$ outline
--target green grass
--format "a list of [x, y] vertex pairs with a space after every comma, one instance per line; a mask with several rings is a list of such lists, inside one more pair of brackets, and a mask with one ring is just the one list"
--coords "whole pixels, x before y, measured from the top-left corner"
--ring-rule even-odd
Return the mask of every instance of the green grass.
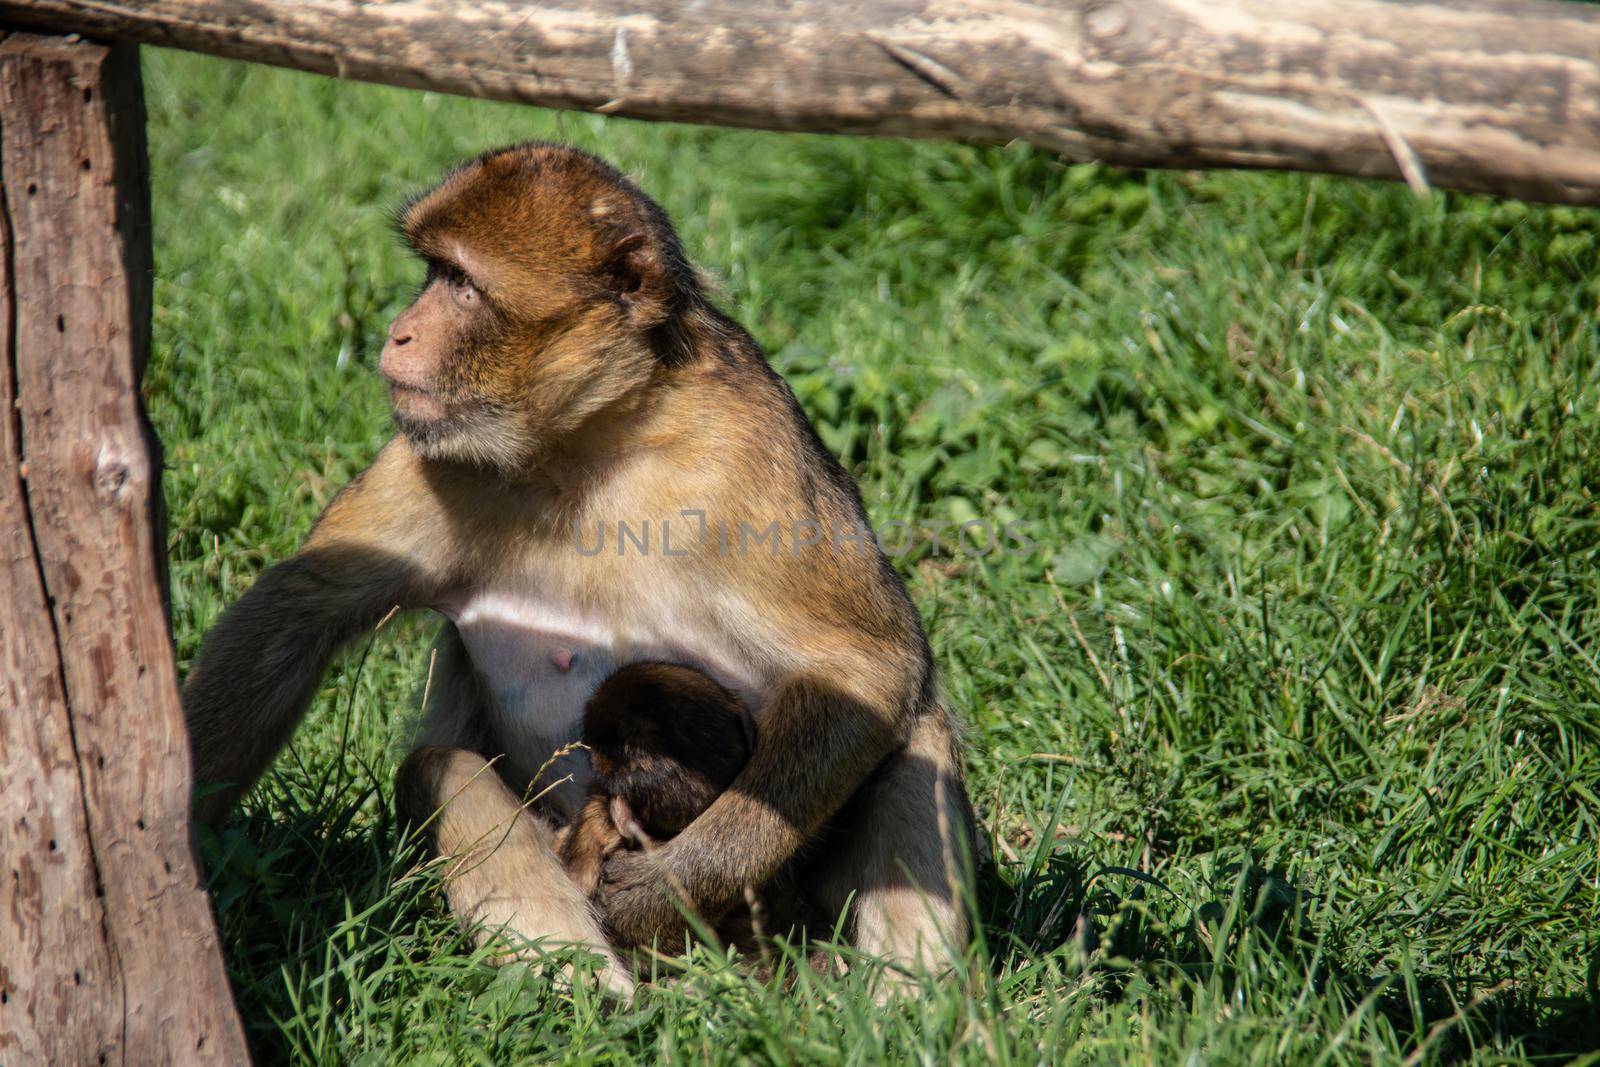
[[1600, 645], [1600, 447], [1600, 215], [1302, 175], [1127, 173], [1063, 164], [1024, 146], [986, 149], [649, 125], [441, 98], [147, 50], [158, 284], [148, 402], [164, 441], [179, 660], [264, 567], [288, 554], [335, 489], [371, 459], [388, 432], [375, 350], [422, 273], [389, 232], [388, 212], [452, 161], [530, 135], [566, 139], [610, 158], [656, 195], [860, 482], [876, 522], [1027, 521], [1035, 552], [1000, 558], [921, 548], [898, 561], [926, 618], [951, 702], [970, 723], [970, 783], [997, 862], [982, 874], [982, 945], [970, 983], [944, 982], [890, 1011], [870, 1006], [859, 974], [785, 994], [737, 974], [707, 953], [632, 1010], [608, 1015], [525, 966], [493, 971], [456, 933], [430, 880], [398, 860], [389, 782], [425, 657], [429, 619], [402, 619], [334, 665], [294, 746], [205, 853], [227, 954], [252, 1045], [263, 1062], [945, 1062], [1348, 1063], [1600, 1058]]

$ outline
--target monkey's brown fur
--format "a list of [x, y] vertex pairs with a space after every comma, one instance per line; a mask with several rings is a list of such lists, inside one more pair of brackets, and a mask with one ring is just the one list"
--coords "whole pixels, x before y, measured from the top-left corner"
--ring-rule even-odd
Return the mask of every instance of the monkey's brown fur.
[[[748, 334], [710, 304], [661, 209], [608, 166], [570, 147], [533, 143], [486, 154], [460, 168], [404, 212], [402, 232], [430, 266], [423, 292], [394, 323], [381, 361], [402, 432], [331, 503], [296, 557], [266, 572], [209, 634], [184, 691], [198, 781], [224, 785], [202, 802], [202, 814], [217, 819], [288, 739], [336, 646], [373, 625], [393, 605], [436, 608], [447, 615], [418, 749], [399, 771], [397, 802], [450, 861], [445, 886], [454, 910], [486, 932], [603, 945], [679, 944], [685, 928], [675, 896], [713, 922], [774, 876], [831, 818], [834, 831], [806, 886], [833, 914], [854, 898], [847, 930], [863, 950], [941, 968], [968, 940], [961, 868], [973, 838], [952, 721], [940, 698], [920, 620], [900, 580], [869, 534], [859, 494]], [[732, 783], [684, 830], [655, 850], [610, 855], [590, 904], [562, 871], [547, 818], [569, 819], [581, 802], [587, 767], [570, 759], [552, 769], [573, 782], [531, 781], [549, 756], [574, 737], [586, 691], [617, 667], [652, 657], [697, 665], [744, 697], [758, 721], [757, 743]], [[572, 534], [649, 521], [657, 532], [652, 550], [582, 552]], [[662, 523], [699, 513], [702, 537], [665, 546]], [[614, 956], [607, 980], [623, 989], [631, 980]]]

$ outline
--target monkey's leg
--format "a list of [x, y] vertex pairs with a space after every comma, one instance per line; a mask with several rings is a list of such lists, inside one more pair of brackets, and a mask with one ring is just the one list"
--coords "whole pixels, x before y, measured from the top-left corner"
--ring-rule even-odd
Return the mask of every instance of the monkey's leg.
[[810, 876], [810, 888], [824, 908], [836, 916], [851, 898], [851, 939], [858, 949], [918, 972], [939, 974], [956, 965], [969, 940], [967, 873], [973, 845], [973, 818], [962, 778], [954, 733], [941, 711], [924, 715], [915, 725], [905, 747], [869, 779], [836, 818], [836, 837]]
[[[585, 898], [567, 875], [554, 849], [555, 832], [537, 815], [525, 809], [483, 756], [460, 748], [426, 747], [413, 751], [397, 774], [396, 796], [402, 819], [426, 829], [437, 855], [444, 857], [443, 883], [451, 911], [472, 929], [480, 945], [504, 933], [551, 947], [577, 945], [603, 955], [607, 962], [600, 979], [607, 991], [626, 998], [634, 985], [629, 971], [611, 953]], [[518, 948], [504, 958], [529, 958]]]
[[401, 820], [423, 827], [435, 855], [445, 857], [444, 887], [452, 912], [472, 929], [480, 945], [503, 932], [525, 939], [542, 938], [551, 945], [580, 945], [607, 957], [601, 984], [623, 997], [632, 990], [632, 978], [610, 951], [582, 892], [568, 876], [555, 850], [556, 832], [521, 800], [481, 752], [496, 751], [484, 722], [484, 694], [457, 628], [447, 623], [435, 642], [435, 658], [415, 749], [396, 773], [396, 804]]

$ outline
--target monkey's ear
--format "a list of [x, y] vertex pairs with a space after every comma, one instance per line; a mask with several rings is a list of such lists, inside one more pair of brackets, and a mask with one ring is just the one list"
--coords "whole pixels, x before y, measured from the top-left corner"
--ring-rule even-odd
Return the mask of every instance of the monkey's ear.
[[620, 795], [611, 795], [608, 806], [613, 825], [619, 835], [626, 841], [642, 845], [653, 843], [639, 822], [626, 798]]
[[656, 244], [644, 232], [632, 231], [610, 244], [602, 258], [600, 276], [608, 291], [633, 311], [649, 311], [658, 307], [666, 292], [665, 266]]

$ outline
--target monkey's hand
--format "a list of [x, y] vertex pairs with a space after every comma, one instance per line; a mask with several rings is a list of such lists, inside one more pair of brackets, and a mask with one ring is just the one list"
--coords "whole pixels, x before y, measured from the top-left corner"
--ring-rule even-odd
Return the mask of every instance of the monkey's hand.
[[671, 842], [647, 851], [623, 850], [612, 853], [602, 864], [598, 886], [591, 899], [598, 912], [602, 926], [615, 946], [624, 949], [650, 946], [653, 942], [663, 952], [680, 952], [689, 926], [684, 913], [696, 914], [695, 902], [684, 900], [682, 884], [671, 873], [672, 849]]

